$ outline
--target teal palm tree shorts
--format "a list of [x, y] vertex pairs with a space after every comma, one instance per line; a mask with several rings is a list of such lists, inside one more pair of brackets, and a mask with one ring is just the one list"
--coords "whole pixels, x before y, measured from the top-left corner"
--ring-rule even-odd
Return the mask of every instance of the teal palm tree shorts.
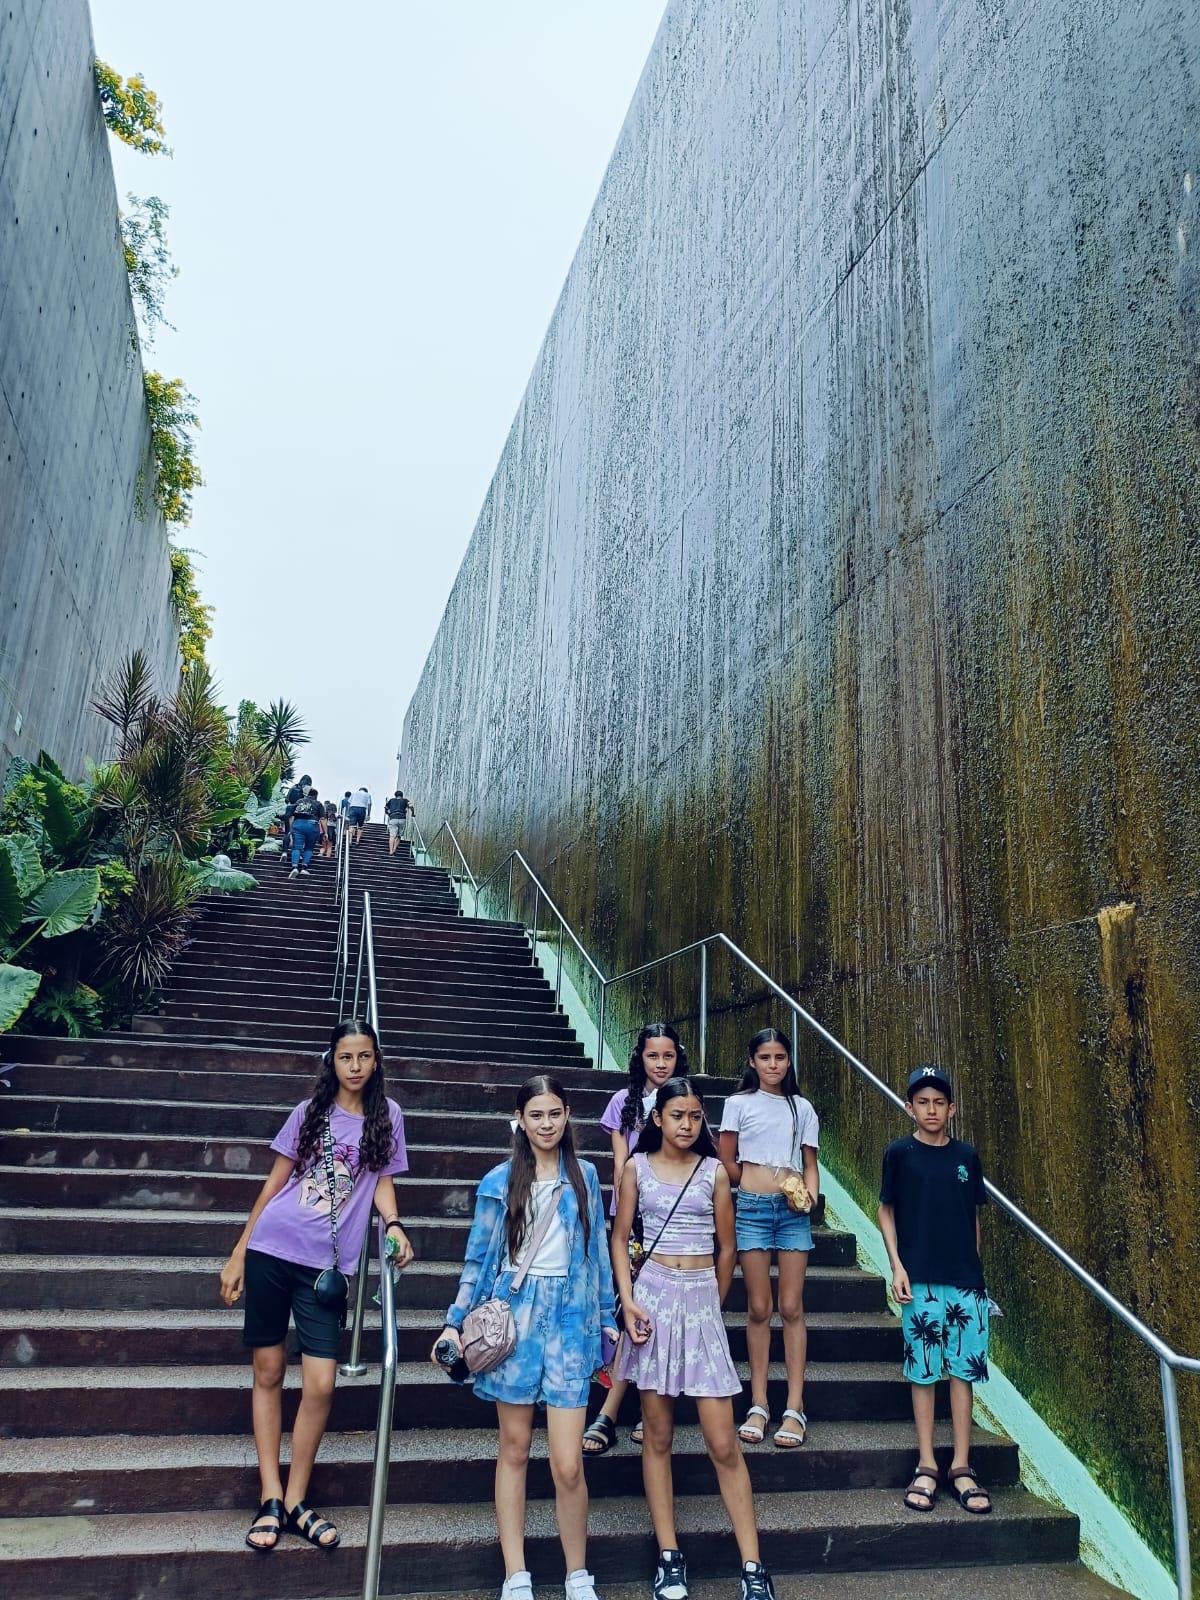
[[902, 1308], [904, 1376], [911, 1382], [924, 1385], [934, 1383], [945, 1377], [955, 1377], [972, 1384], [987, 1381], [989, 1376], [987, 1360], [989, 1349], [989, 1302], [986, 1290], [968, 1290], [945, 1285], [912, 1283], [913, 1301]]

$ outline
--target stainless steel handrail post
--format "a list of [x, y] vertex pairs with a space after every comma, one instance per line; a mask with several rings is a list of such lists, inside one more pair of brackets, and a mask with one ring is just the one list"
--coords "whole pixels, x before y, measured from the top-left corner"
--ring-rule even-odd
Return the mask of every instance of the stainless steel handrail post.
[[531, 949], [531, 965], [537, 965], [537, 955], [536, 951], [538, 932], [538, 922], [540, 907], [540, 885], [535, 882], [535, 894], [532, 924]]
[[1160, 1375], [1163, 1400], [1169, 1494], [1170, 1499], [1175, 1567], [1179, 1600], [1191, 1600], [1192, 1582], [1187, 1496], [1177, 1389], [1174, 1365], [1164, 1355], [1160, 1360]]
[[381, 1034], [378, 1006], [374, 946], [373, 941], [373, 922], [369, 892], [364, 891], [363, 921], [366, 949], [366, 959], [367, 993], [369, 1009], [369, 1021], [376, 1031], [377, 1035]]
[[[343, 1010], [348, 958], [349, 924], [348, 920], [350, 859], [349, 848], [345, 844], [346, 827], [344, 821], [339, 836], [337, 903], [339, 904], [339, 929], [338, 948], [331, 999], [338, 998], [339, 1018]], [[339, 973], [341, 982], [339, 997]]]
[[598, 1008], [597, 1055], [596, 1067], [600, 1070], [604, 1070], [605, 1060], [605, 1032], [608, 980], [600, 977], [600, 996]]
[[508, 879], [506, 913], [506, 921], [512, 921], [512, 905], [514, 857], [511, 853], [508, 859]]
[[359, 1015], [359, 1000], [364, 958], [367, 931], [366, 910], [364, 906], [364, 913], [360, 928], [360, 936], [358, 958], [357, 962], [352, 1015], [356, 1017]]
[[339, 1366], [339, 1372], [343, 1377], [354, 1378], [363, 1376], [367, 1370], [367, 1365], [361, 1358], [362, 1337], [365, 1320], [367, 1288], [369, 1275], [371, 1228], [368, 1222], [359, 1256], [357, 1268], [354, 1316], [350, 1353], [347, 1362]]
[[398, 1349], [395, 1303], [395, 1289], [385, 1247], [386, 1238], [380, 1218], [379, 1255], [382, 1349], [379, 1402], [368, 1527], [364, 1559], [363, 1600], [378, 1600], [385, 1514], [386, 1510]]
[[702, 943], [700, 947], [700, 994], [699, 1017], [699, 1061], [701, 1074], [705, 1074], [706, 1066], [708, 1010], [708, 943]]
[[555, 1009], [561, 1013], [562, 1007], [561, 1002], [564, 942], [564, 923], [560, 917], [560, 928], [558, 946], [555, 992]]

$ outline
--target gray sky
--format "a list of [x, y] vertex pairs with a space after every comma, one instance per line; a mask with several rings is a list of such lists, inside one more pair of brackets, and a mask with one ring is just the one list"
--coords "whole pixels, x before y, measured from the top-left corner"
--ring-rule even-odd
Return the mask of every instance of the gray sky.
[[141, 0], [91, 0], [97, 53], [125, 76], [140, 70], [161, 98], [174, 159], [140, 157], [112, 141], [119, 193], [158, 194], [171, 206], [170, 241], [180, 271], [166, 310], [179, 332], [160, 331], [146, 364], [185, 380], [200, 402], [199, 452], [206, 483], [181, 542], [202, 552], [201, 590], [217, 610], [210, 656], [228, 702], [288, 696], [306, 712], [314, 740], [302, 759], [325, 794], [368, 781], [377, 796], [393, 787], [401, 721], [664, 8], [664, 0], [351, 0], [339, 8], [297, 0], [210, 0], [200, 9]]

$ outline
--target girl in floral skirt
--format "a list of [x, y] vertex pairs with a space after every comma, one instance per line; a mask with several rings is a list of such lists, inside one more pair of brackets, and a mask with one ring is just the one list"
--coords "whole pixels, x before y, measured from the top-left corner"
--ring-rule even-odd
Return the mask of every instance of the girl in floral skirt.
[[[687, 1600], [686, 1564], [676, 1537], [672, 1471], [674, 1401], [681, 1393], [692, 1397], [741, 1556], [741, 1600], [775, 1600], [772, 1581], [761, 1561], [750, 1480], [735, 1432], [731, 1397], [742, 1392], [720, 1313], [733, 1277], [736, 1252], [731, 1187], [706, 1122], [702, 1098], [690, 1078], [676, 1077], [659, 1088], [651, 1117], [623, 1173], [612, 1247], [613, 1264], [627, 1332], [614, 1376], [634, 1382], [641, 1393], [644, 1432], [643, 1478], [660, 1555], [654, 1582], [654, 1600]], [[640, 1208], [647, 1257], [634, 1284], [627, 1251], [630, 1231]]]

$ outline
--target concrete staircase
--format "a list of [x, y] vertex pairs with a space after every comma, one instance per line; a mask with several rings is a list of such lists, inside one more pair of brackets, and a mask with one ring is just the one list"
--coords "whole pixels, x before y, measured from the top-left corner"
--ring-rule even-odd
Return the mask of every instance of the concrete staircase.
[[[289, 1538], [268, 1558], [241, 1546], [257, 1494], [240, 1314], [220, 1307], [216, 1276], [269, 1164], [268, 1141], [307, 1087], [329, 1024], [334, 934], [331, 863], [294, 882], [267, 861], [258, 892], [212, 904], [158, 1012], [122, 1038], [80, 1043], [7, 1037], [0, 1044], [10, 1086], [0, 1110], [0, 1594], [77, 1597], [348, 1596], [359, 1588], [377, 1394], [374, 1379], [340, 1383], [309, 1499], [342, 1525], [344, 1547], [329, 1557]], [[428, 1365], [427, 1354], [457, 1280], [477, 1180], [503, 1153], [516, 1085], [538, 1065], [556, 1071], [568, 1085], [581, 1149], [609, 1180], [611, 1163], [597, 1117], [619, 1078], [590, 1072], [518, 928], [460, 918], [445, 875], [386, 855], [373, 829], [354, 859], [355, 890], [370, 886], [377, 920], [381, 1002], [391, 1091], [405, 1109], [412, 1175], [400, 1183], [401, 1207], [419, 1258], [400, 1284], [400, 1370], [382, 1587], [385, 1593], [495, 1594], [500, 1572], [490, 1497], [495, 1452], [492, 1413]], [[913, 1462], [907, 1386], [899, 1378], [899, 1325], [887, 1312], [882, 1281], [856, 1268], [854, 1238], [820, 1227], [809, 1280], [811, 1443], [798, 1453], [750, 1450], [768, 1560], [780, 1576], [780, 1600], [809, 1596], [956, 1595], [1113, 1594], [1077, 1564], [1078, 1524], [1020, 1489], [1016, 1447], [981, 1433], [974, 1457], [997, 1502], [991, 1519], [972, 1519], [944, 1500], [931, 1517], [906, 1515], [898, 1499]], [[652, 1558], [637, 1452], [623, 1435], [619, 1449], [587, 1465], [593, 1500], [591, 1560], [607, 1600], [647, 1594]], [[734, 1554], [692, 1409], [681, 1404], [676, 1469], [682, 1534], [694, 1571], [724, 1578], [694, 1595], [733, 1593]], [[530, 1470], [530, 1559], [541, 1576], [561, 1571], [542, 1434]], [[735, 1358], [745, 1361], [744, 1292], [735, 1280], [728, 1317]], [[783, 1367], [772, 1378], [772, 1406], [783, 1406]], [[380, 1352], [377, 1317], [366, 1338], [369, 1361]], [[298, 1393], [294, 1367], [285, 1397], [285, 1425]], [[912, 1568], [971, 1568], [948, 1576]], [[728, 1084], [712, 1083], [713, 1110]]]

